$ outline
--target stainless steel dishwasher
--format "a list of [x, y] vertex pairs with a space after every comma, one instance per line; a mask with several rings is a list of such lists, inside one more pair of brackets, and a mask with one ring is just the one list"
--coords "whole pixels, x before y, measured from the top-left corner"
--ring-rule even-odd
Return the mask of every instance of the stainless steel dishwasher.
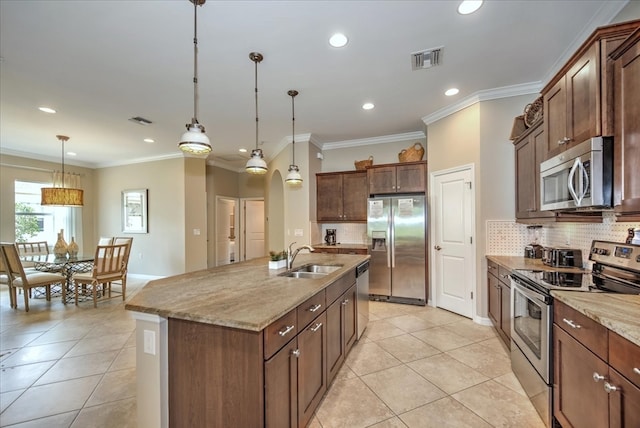
[[356, 268], [357, 300], [357, 323], [358, 329], [357, 338], [360, 339], [368, 323], [369, 317], [369, 261], [367, 260], [361, 264]]

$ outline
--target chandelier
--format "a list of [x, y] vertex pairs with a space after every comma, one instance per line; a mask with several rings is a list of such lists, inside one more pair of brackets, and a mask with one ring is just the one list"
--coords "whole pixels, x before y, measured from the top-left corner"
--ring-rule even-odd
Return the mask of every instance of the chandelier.
[[65, 188], [64, 185], [65, 178], [64, 165], [64, 143], [69, 140], [69, 136], [57, 135], [57, 139], [62, 142], [62, 174], [61, 187], [41, 188], [41, 205], [46, 206], [58, 206], [81, 207], [83, 206], [83, 190], [75, 188]]

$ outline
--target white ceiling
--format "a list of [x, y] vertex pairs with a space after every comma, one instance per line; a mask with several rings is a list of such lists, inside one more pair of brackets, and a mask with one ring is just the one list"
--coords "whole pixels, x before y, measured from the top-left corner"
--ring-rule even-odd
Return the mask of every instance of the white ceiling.
[[[247, 55], [254, 50], [266, 57], [258, 67], [260, 135], [267, 160], [277, 154], [291, 134], [291, 100], [286, 90], [296, 89], [296, 135], [309, 134], [320, 144], [423, 131], [423, 118], [447, 110], [488, 90], [516, 85], [539, 88], [596, 27], [608, 23], [628, 1], [487, 1], [476, 14], [464, 16], [457, 14], [458, 1], [210, 1], [198, 10], [200, 121], [205, 127], [214, 149], [210, 159], [236, 156], [240, 147], [251, 149], [255, 144], [254, 65]], [[111, 0], [0, 0], [0, 150], [4, 153], [60, 162], [60, 146], [55, 134], [70, 135], [66, 150], [78, 153], [75, 158], [65, 157], [66, 162], [93, 168], [180, 155], [176, 143], [193, 114], [193, 5], [189, 1]], [[441, 67], [411, 71], [410, 53], [444, 45]], [[328, 37], [339, 30], [351, 39], [341, 50], [328, 46]], [[138, 115], [154, 122], [144, 127], [127, 120]], [[445, 97], [443, 91], [453, 85], [461, 90], [458, 96]], [[36, 109], [43, 104], [59, 111], [52, 116]], [[367, 112], [360, 108], [366, 100], [375, 103], [376, 109]], [[143, 143], [145, 137], [154, 138], [155, 144]]]

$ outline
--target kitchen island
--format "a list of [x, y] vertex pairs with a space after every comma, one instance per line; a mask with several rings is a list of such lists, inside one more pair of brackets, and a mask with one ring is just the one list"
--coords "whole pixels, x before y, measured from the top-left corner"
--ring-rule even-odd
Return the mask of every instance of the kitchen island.
[[354, 342], [357, 330], [355, 268], [370, 257], [365, 255], [319, 254], [299, 254], [294, 267], [310, 263], [340, 266], [337, 270], [315, 279], [278, 276], [286, 270], [269, 270], [265, 258], [179, 275], [150, 282], [126, 304], [126, 309], [133, 311], [136, 322], [138, 393], [138, 423], [144, 427], [187, 426], [251, 426], [280, 425], [305, 426]]

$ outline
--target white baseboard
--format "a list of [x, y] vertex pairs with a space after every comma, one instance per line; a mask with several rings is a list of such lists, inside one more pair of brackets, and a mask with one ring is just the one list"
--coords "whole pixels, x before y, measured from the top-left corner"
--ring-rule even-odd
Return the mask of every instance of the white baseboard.
[[493, 324], [489, 318], [476, 315], [473, 321], [478, 324], [488, 326], [493, 326]]

